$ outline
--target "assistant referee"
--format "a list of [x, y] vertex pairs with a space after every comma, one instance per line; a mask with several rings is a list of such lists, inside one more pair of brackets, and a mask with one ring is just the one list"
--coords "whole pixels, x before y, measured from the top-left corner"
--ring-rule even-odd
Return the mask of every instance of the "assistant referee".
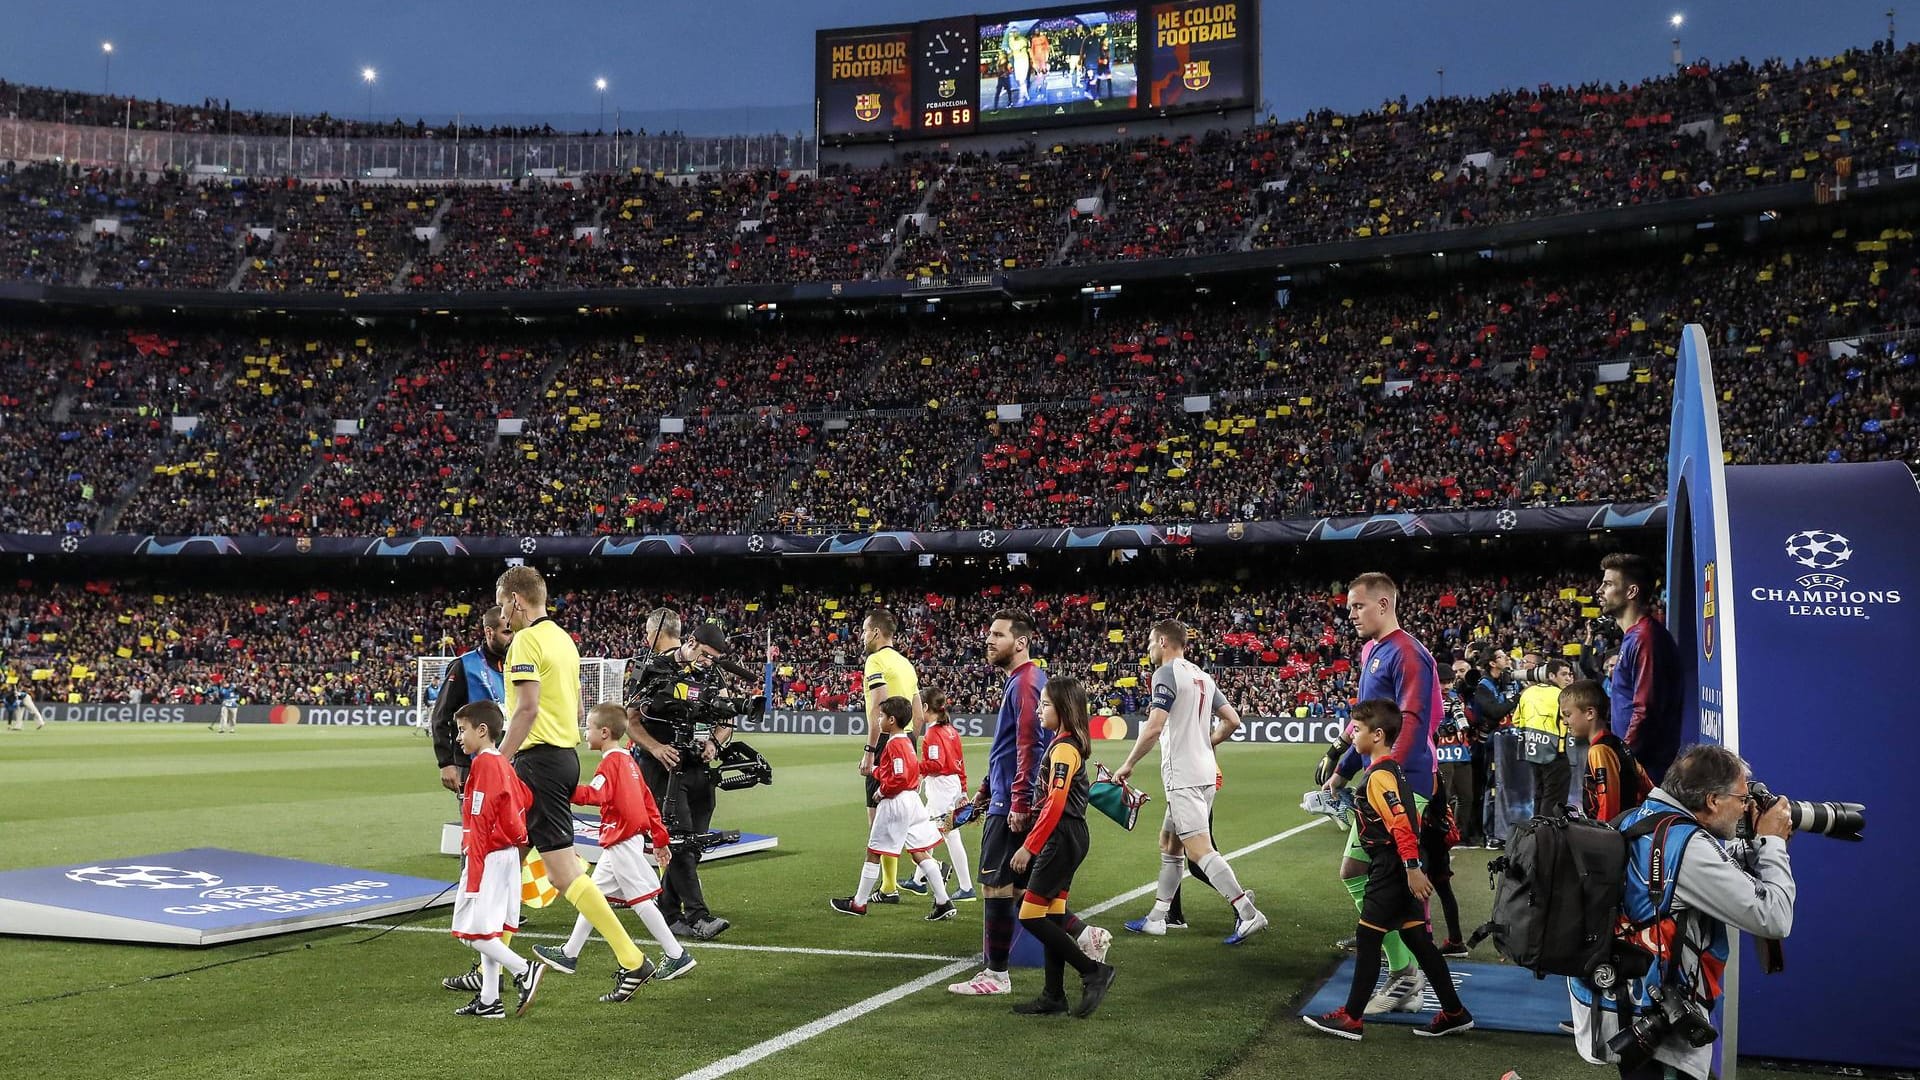
[[[625, 1001], [653, 975], [653, 967], [622, 926], [601, 890], [582, 871], [582, 862], [574, 850], [571, 796], [582, 777], [576, 748], [580, 740], [579, 654], [571, 636], [551, 620], [546, 611], [547, 586], [540, 572], [525, 565], [509, 568], [496, 582], [496, 600], [513, 635], [507, 654], [505, 677], [510, 688], [511, 714], [501, 749], [533, 796], [527, 814], [528, 842], [542, 854], [550, 881], [610, 945], [621, 967], [615, 974], [615, 990], [602, 1000]], [[534, 967], [532, 995], [548, 966], [570, 973], [570, 968], [549, 964], [543, 955]]]

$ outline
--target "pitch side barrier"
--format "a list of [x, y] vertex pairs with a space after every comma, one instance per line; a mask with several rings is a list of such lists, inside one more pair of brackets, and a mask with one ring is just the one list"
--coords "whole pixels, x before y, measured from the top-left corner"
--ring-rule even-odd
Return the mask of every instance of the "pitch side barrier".
[[[238, 705], [237, 723], [347, 727], [412, 727], [415, 710], [410, 706]], [[219, 705], [91, 703], [52, 703], [39, 706], [50, 721], [167, 724], [214, 724], [220, 717]], [[765, 716], [743, 719], [738, 730], [746, 734], [791, 734], [860, 737], [869, 732], [865, 715], [854, 712], [775, 710]], [[1343, 722], [1333, 717], [1253, 717], [1246, 717], [1230, 741], [1261, 744], [1323, 744]], [[1093, 719], [1096, 738], [1108, 740], [1130, 740], [1136, 736], [1144, 715], [1098, 716]], [[994, 735], [999, 721], [996, 714], [953, 714], [953, 722], [962, 738], [988, 738]]]

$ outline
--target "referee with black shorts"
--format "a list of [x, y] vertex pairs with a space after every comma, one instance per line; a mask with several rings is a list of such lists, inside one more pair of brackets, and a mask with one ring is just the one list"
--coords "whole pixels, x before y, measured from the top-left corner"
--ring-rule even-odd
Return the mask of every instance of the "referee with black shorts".
[[[571, 796], [582, 777], [576, 748], [580, 740], [579, 654], [571, 636], [548, 617], [546, 581], [536, 569], [522, 565], [507, 570], [496, 582], [496, 601], [513, 636], [507, 655], [505, 674], [512, 709], [501, 749], [533, 796], [527, 814], [528, 842], [542, 854], [550, 881], [610, 945], [620, 965], [605, 1001], [626, 1001], [654, 974], [654, 967], [628, 935], [601, 891], [583, 871], [584, 864], [574, 850]], [[533, 969], [526, 1001], [530, 1002], [548, 968], [572, 974], [542, 957]]]

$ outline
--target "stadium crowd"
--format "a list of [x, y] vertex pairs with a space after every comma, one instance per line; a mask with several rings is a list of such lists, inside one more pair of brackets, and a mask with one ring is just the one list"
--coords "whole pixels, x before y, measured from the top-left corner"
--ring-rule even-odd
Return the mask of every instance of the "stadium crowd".
[[[624, 658], [642, 654], [644, 614], [662, 604], [692, 616], [718, 615], [743, 634], [740, 656], [753, 665], [771, 640], [776, 708], [832, 710], [860, 700], [860, 619], [869, 608], [885, 605], [901, 619], [900, 645], [920, 670], [922, 683], [947, 690], [958, 712], [992, 711], [1005, 681], [981, 654], [981, 634], [994, 609], [1012, 605], [1032, 610], [1039, 628], [1035, 653], [1053, 668], [1085, 677], [1102, 707], [1127, 713], [1143, 707], [1148, 616], [1176, 614], [1198, 630], [1201, 651], [1240, 711], [1253, 715], [1318, 715], [1344, 708], [1353, 687], [1355, 647], [1339, 585], [1250, 575], [1198, 578], [1148, 571], [1067, 588], [1042, 578], [970, 577], [903, 586], [676, 587], [655, 589], [585, 585], [556, 592], [555, 619], [576, 635], [582, 655]], [[29, 577], [0, 599], [0, 657], [43, 700], [206, 702], [217, 685], [230, 685], [251, 703], [416, 705], [413, 657], [455, 654], [473, 646], [486, 590], [373, 584], [272, 588], [241, 580], [211, 585], [162, 580], [70, 580]], [[1440, 654], [1480, 638], [1557, 655], [1575, 645], [1595, 664], [1604, 650], [1588, 631], [1595, 575], [1458, 570], [1405, 582], [1405, 621]]]
[[[0, 434], [17, 466], [6, 479], [0, 519], [11, 531], [89, 531], [112, 519], [122, 531], [345, 533], [731, 531], [796, 526], [993, 528], [1169, 519], [1214, 521], [1471, 506], [1533, 505], [1656, 497], [1664, 488], [1659, 431], [1668, 406], [1672, 344], [1688, 321], [1708, 327], [1728, 395], [1721, 412], [1736, 461], [1913, 460], [1920, 266], [1910, 233], [1892, 230], [1782, 247], [1715, 244], [1579, 268], [1497, 269], [1446, 281], [1331, 281], [1295, 291], [1283, 307], [1214, 302], [1114, 306], [1089, 322], [1065, 312], [818, 324], [803, 320], [621, 332], [362, 330], [266, 333], [193, 327], [18, 328], [0, 349]], [[659, 416], [688, 417], [685, 438], [659, 436]], [[199, 434], [171, 432], [172, 416], [201, 416]], [[223, 493], [194, 521], [192, 492]], [[522, 434], [497, 434], [500, 419], [523, 420]], [[1186, 412], [1189, 395], [1208, 396], [1205, 412]]]
[[[0, 174], [0, 265], [19, 278], [63, 283], [224, 288], [243, 266], [242, 290], [460, 291], [901, 277], [927, 280], [1057, 264], [1204, 254], [1423, 232], [1804, 182], [1839, 184], [1867, 171], [1920, 162], [1913, 89], [1920, 47], [1878, 44], [1825, 58], [1695, 65], [1632, 86], [1589, 84], [1409, 103], [1403, 99], [1360, 114], [1317, 113], [1232, 131], [1045, 146], [808, 173], [766, 168], [704, 172], [693, 178], [634, 173], [462, 186], [404, 185], [343, 195], [327, 208], [270, 196], [295, 186], [280, 180], [187, 181], [176, 172], [149, 174], [34, 165]], [[71, 118], [100, 120], [105, 101], [0, 84], [0, 108], [38, 117], [57, 106]], [[253, 117], [285, 135], [287, 120], [208, 106], [200, 109], [140, 104], [146, 123], [200, 127]], [[447, 198], [441, 238], [420, 246], [411, 233]], [[83, 245], [92, 220], [118, 213], [122, 229]], [[390, 137], [446, 138], [453, 133], [414, 125], [383, 128]], [[249, 227], [277, 227], [270, 250], [246, 250]], [[308, 127], [331, 132], [354, 124], [319, 116]]]

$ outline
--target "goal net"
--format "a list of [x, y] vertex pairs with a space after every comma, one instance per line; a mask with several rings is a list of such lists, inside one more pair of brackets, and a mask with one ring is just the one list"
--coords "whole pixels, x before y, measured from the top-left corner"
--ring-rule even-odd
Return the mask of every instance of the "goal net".
[[[624, 677], [628, 661], [624, 658], [582, 657], [580, 661], [580, 687], [581, 715], [576, 718], [584, 732], [585, 712], [603, 701], [624, 702]], [[415, 703], [414, 726], [422, 733], [429, 733], [434, 705], [449, 669], [458, 659], [452, 656], [423, 656], [416, 658], [416, 685], [412, 699]], [[503, 711], [512, 711], [502, 702]]]

